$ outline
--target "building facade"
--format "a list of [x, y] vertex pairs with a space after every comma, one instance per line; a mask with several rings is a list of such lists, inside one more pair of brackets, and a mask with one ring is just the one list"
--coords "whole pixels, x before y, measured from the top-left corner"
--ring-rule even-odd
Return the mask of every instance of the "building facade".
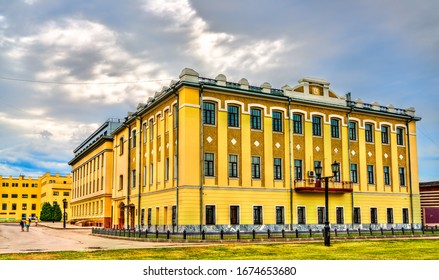
[[[63, 177], [58, 174], [54, 175], [47, 173], [35, 179], [31, 177], [26, 178], [22, 176], [15, 178], [11, 176], [7, 177], [0, 176], [1, 192], [1, 203], [0, 221], [8, 221], [13, 222], [30, 217], [36, 217], [40, 215], [42, 206], [46, 201], [52, 205], [56, 204], [60, 205], [61, 210], [63, 210], [63, 199], [66, 199], [68, 207], [71, 195], [71, 178], [70, 173]], [[67, 217], [69, 216], [69, 208], [66, 209]]]
[[333, 92], [325, 80], [310, 78], [301, 79], [295, 87], [285, 86], [281, 89], [275, 89], [267, 82], [258, 87], [249, 85], [246, 79], [230, 83], [223, 74], [213, 79], [200, 77], [193, 69], [183, 69], [179, 79], [155, 94], [146, 104], [139, 104], [136, 111], [128, 114], [123, 124], [113, 131], [113, 158], [112, 219], [114, 227], [125, 228], [188, 230], [258, 230], [303, 229], [323, 227], [325, 216], [324, 187], [315, 175], [315, 166], [323, 166], [323, 176], [331, 176], [331, 165], [335, 160], [340, 166], [340, 171], [329, 183], [329, 220], [332, 227], [343, 228], [420, 227], [421, 219], [416, 139], [416, 118], [413, 108], [404, 109], [365, 103], [360, 99], [352, 100], [350, 95], [342, 97]]
[[110, 134], [123, 123], [117, 119], [109, 119], [103, 124], [97, 130], [74, 150], [74, 157], [69, 163], [72, 167], [72, 173], [73, 181], [71, 202], [71, 213], [70, 222], [85, 225], [112, 227], [112, 198], [113, 176], [113, 138]]

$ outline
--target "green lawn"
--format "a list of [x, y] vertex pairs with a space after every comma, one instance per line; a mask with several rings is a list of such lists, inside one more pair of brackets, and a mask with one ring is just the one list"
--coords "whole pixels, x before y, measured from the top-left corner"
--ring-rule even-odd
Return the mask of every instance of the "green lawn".
[[372, 241], [368, 240], [356, 241], [333, 241], [330, 247], [324, 247], [323, 242], [301, 243], [254, 244], [233, 244], [171, 248], [115, 250], [84, 252], [74, 252], [70, 251], [62, 252], [38, 253], [4, 254], [0, 254], [0, 260], [293, 260], [417, 260], [439, 260], [439, 239], [418, 239], [414, 240], [382, 240]]

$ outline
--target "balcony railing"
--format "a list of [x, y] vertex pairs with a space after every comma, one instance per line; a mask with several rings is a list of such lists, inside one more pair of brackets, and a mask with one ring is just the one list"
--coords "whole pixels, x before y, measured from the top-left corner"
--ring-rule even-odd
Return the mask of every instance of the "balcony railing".
[[[294, 182], [294, 187], [296, 192], [325, 192], [325, 184], [323, 180], [321, 181], [311, 178], [312, 179], [296, 180]], [[353, 191], [353, 185], [351, 181], [347, 181], [335, 182], [331, 180], [328, 183], [328, 191], [332, 193], [345, 193]]]

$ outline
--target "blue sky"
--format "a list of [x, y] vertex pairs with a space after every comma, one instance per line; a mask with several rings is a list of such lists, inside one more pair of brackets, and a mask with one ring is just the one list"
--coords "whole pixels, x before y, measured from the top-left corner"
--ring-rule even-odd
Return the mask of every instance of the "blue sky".
[[1, 2], [0, 11], [0, 174], [4, 176], [32, 175], [39, 176], [46, 172], [66, 174], [71, 170], [67, 163], [73, 156], [73, 149], [109, 117], [122, 118], [173, 79], [177, 79], [181, 70], [186, 67], [193, 68], [203, 76], [213, 78], [222, 73], [232, 82], [246, 77], [253, 86], [268, 82], [278, 89], [287, 84], [294, 86], [300, 78], [308, 76], [322, 78], [329, 81], [333, 90], [341, 96], [351, 91], [353, 98], [360, 98], [369, 103], [391, 104], [399, 108], [415, 107], [417, 116], [423, 117], [417, 126], [420, 181], [439, 180], [439, 111], [439, 51], [439, 1], [378, 0], [360, 1], [298, 1], [286, 0], [258, 1], [147, 0], [109, 1], [92, 1], [18, 0]]

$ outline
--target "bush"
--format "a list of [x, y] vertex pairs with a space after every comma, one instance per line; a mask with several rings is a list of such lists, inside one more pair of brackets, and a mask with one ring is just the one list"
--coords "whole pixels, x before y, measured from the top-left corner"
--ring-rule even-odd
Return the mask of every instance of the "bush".
[[55, 204], [52, 208], [54, 212], [54, 221], [61, 221], [62, 219], [62, 212], [59, 205], [57, 204]]
[[45, 202], [42, 207], [40, 214], [39, 220], [42, 221], [52, 221], [52, 207], [50, 203], [49, 202]]

